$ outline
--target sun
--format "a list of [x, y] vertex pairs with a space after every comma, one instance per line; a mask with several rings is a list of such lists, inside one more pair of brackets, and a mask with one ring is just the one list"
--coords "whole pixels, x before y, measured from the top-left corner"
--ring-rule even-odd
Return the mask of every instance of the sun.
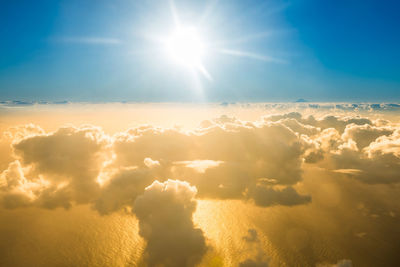
[[193, 79], [196, 88], [202, 89], [201, 87], [202, 77], [211, 82], [215, 80], [209, 69], [214, 70], [220, 55], [239, 57], [268, 62], [286, 64], [285, 60], [269, 55], [265, 55], [252, 51], [238, 50], [231, 46], [239, 43], [246, 43], [254, 39], [263, 38], [270, 35], [270, 31], [256, 32], [249, 35], [239, 36], [229, 40], [220, 39], [224, 34], [218, 34], [207, 22], [207, 17], [212, 8], [210, 6], [207, 10], [198, 20], [190, 21], [183, 21], [175, 5], [174, 0], [169, 0], [172, 22], [164, 24], [173, 28], [166, 28], [162, 27], [155, 32], [149, 31], [144, 31], [144, 37], [152, 42], [157, 43], [157, 52], [161, 52], [163, 59], [167, 59], [169, 66], [173, 64], [177, 66], [180, 72], [188, 73]]
[[168, 54], [172, 59], [173, 61], [187, 67], [201, 68], [202, 64], [202, 59], [204, 55], [205, 51], [205, 47], [204, 43], [199, 34], [196, 28], [192, 27], [184, 27], [180, 26], [174, 30], [167, 40], [166, 45], [167, 50]]

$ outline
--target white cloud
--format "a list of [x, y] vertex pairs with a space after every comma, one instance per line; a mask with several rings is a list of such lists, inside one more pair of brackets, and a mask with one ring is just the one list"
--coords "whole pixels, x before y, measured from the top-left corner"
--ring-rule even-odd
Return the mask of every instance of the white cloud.
[[144, 260], [151, 266], [164, 266], [168, 267], [181, 266], [195, 266], [200, 262], [207, 249], [205, 238], [202, 231], [194, 226], [192, 216], [196, 208], [196, 201], [194, 198], [197, 192], [196, 188], [185, 182], [169, 180], [163, 183], [156, 181], [146, 188], [144, 193], [136, 198], [133, 208], [134, 212], [139, 221], [139, 234], [145, 239], [147, 243], [144, 255]]
[[144, 160], [144, 164], [149, 168], [156, 167], [154, 166], [158, 166], [160, 165], [159, 161], [155, 160], [153, 160], [150, 158], [145, 158]]

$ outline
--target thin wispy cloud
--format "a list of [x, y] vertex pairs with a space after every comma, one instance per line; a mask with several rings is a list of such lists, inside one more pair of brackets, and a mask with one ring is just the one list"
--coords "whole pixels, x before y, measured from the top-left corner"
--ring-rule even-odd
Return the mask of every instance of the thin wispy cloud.
[[52, 39], [52, 41], [62, 43], [84, 44], [93, 45], [118, 45], [122, 43], [121, 39], [116, 38], [102, 37], [73, 37], [69, 36], [67, 37], [60, 37]]

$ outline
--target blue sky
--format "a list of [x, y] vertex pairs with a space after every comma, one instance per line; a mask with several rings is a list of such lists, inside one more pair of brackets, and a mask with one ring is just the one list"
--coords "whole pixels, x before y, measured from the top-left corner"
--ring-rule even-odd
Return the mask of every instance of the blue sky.
[[[301, 98], [316, 101], [398, 101], [400, 96], [400, 18], [400, 2], [369, 0], [362, 1], [346, 0], [238, 1], [229, 0], [189, 1], [174, 1], [177, 13], [182, 24], [196, 27], [209, 45], [203, 63], [212, 78], [208, 80], [199, 73], [173, 63], [165, 54], [165, 47], [152, 37], [167, 36], [174, 27], [170, 1], [155, 0], [137, 1], [132, 0], [100, 1], [79, 0], [57, 1], [31, 1], [14, 0], [1, 2], [0, 15], [0, 100], [139, 101], [159, 102], [202, 101], [291, 101]], [[227, 54], [222, 51], [240, 51], [242, 56], [233, 53]]]

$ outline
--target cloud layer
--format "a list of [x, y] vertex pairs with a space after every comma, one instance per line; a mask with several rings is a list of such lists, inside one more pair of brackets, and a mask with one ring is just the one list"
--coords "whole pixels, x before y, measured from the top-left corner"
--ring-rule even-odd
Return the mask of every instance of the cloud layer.
[[[61, 207], [68, 209], [74, 205], [87, 204], [102, 215], [128, 208], [139, 219], [140, 235], [147, 243], [143, 260], [149, 265], [182, 266], [193, 266], [201, 261], [207, 250], [206, 239], [202, 231], [193, 222], [192, 216], [196, 208], [196, 199], [237, 199], [260, 207], [309, 205], [313, 200], [313, 195], [303, 189], [303, 176], [305, 167], [310, 166], [324, 171], [333, 177], [354, 179], [364, 184], [399, 184], [400, 176], [400, 125], [386, 120], [355, 116], [326, 115], [322, 117], [306, 116], [296, 112], [266, 116], [257, 121], [244, 121], [225, 116], [202, 122], [198, 128], [189, 131], [178, 128], [165, 128], [146, 125], [135, 127], [109, 136], [98, 127], [87, 125], [79, 127], [67, 126], [48, 133], [34, 125], [15, 127], [6, 131], [2, 140], [9, 140], [13, 151], [13, 159], [0, 174], [0, 202], [3, 207], [9, 209], [32, 206], [50, 209]], [[248, 258], [240, 266], [267, 266], [268, 262], [263, 258]], [[249, 232], [248, 240], [257, 240], [257, 235]]]

